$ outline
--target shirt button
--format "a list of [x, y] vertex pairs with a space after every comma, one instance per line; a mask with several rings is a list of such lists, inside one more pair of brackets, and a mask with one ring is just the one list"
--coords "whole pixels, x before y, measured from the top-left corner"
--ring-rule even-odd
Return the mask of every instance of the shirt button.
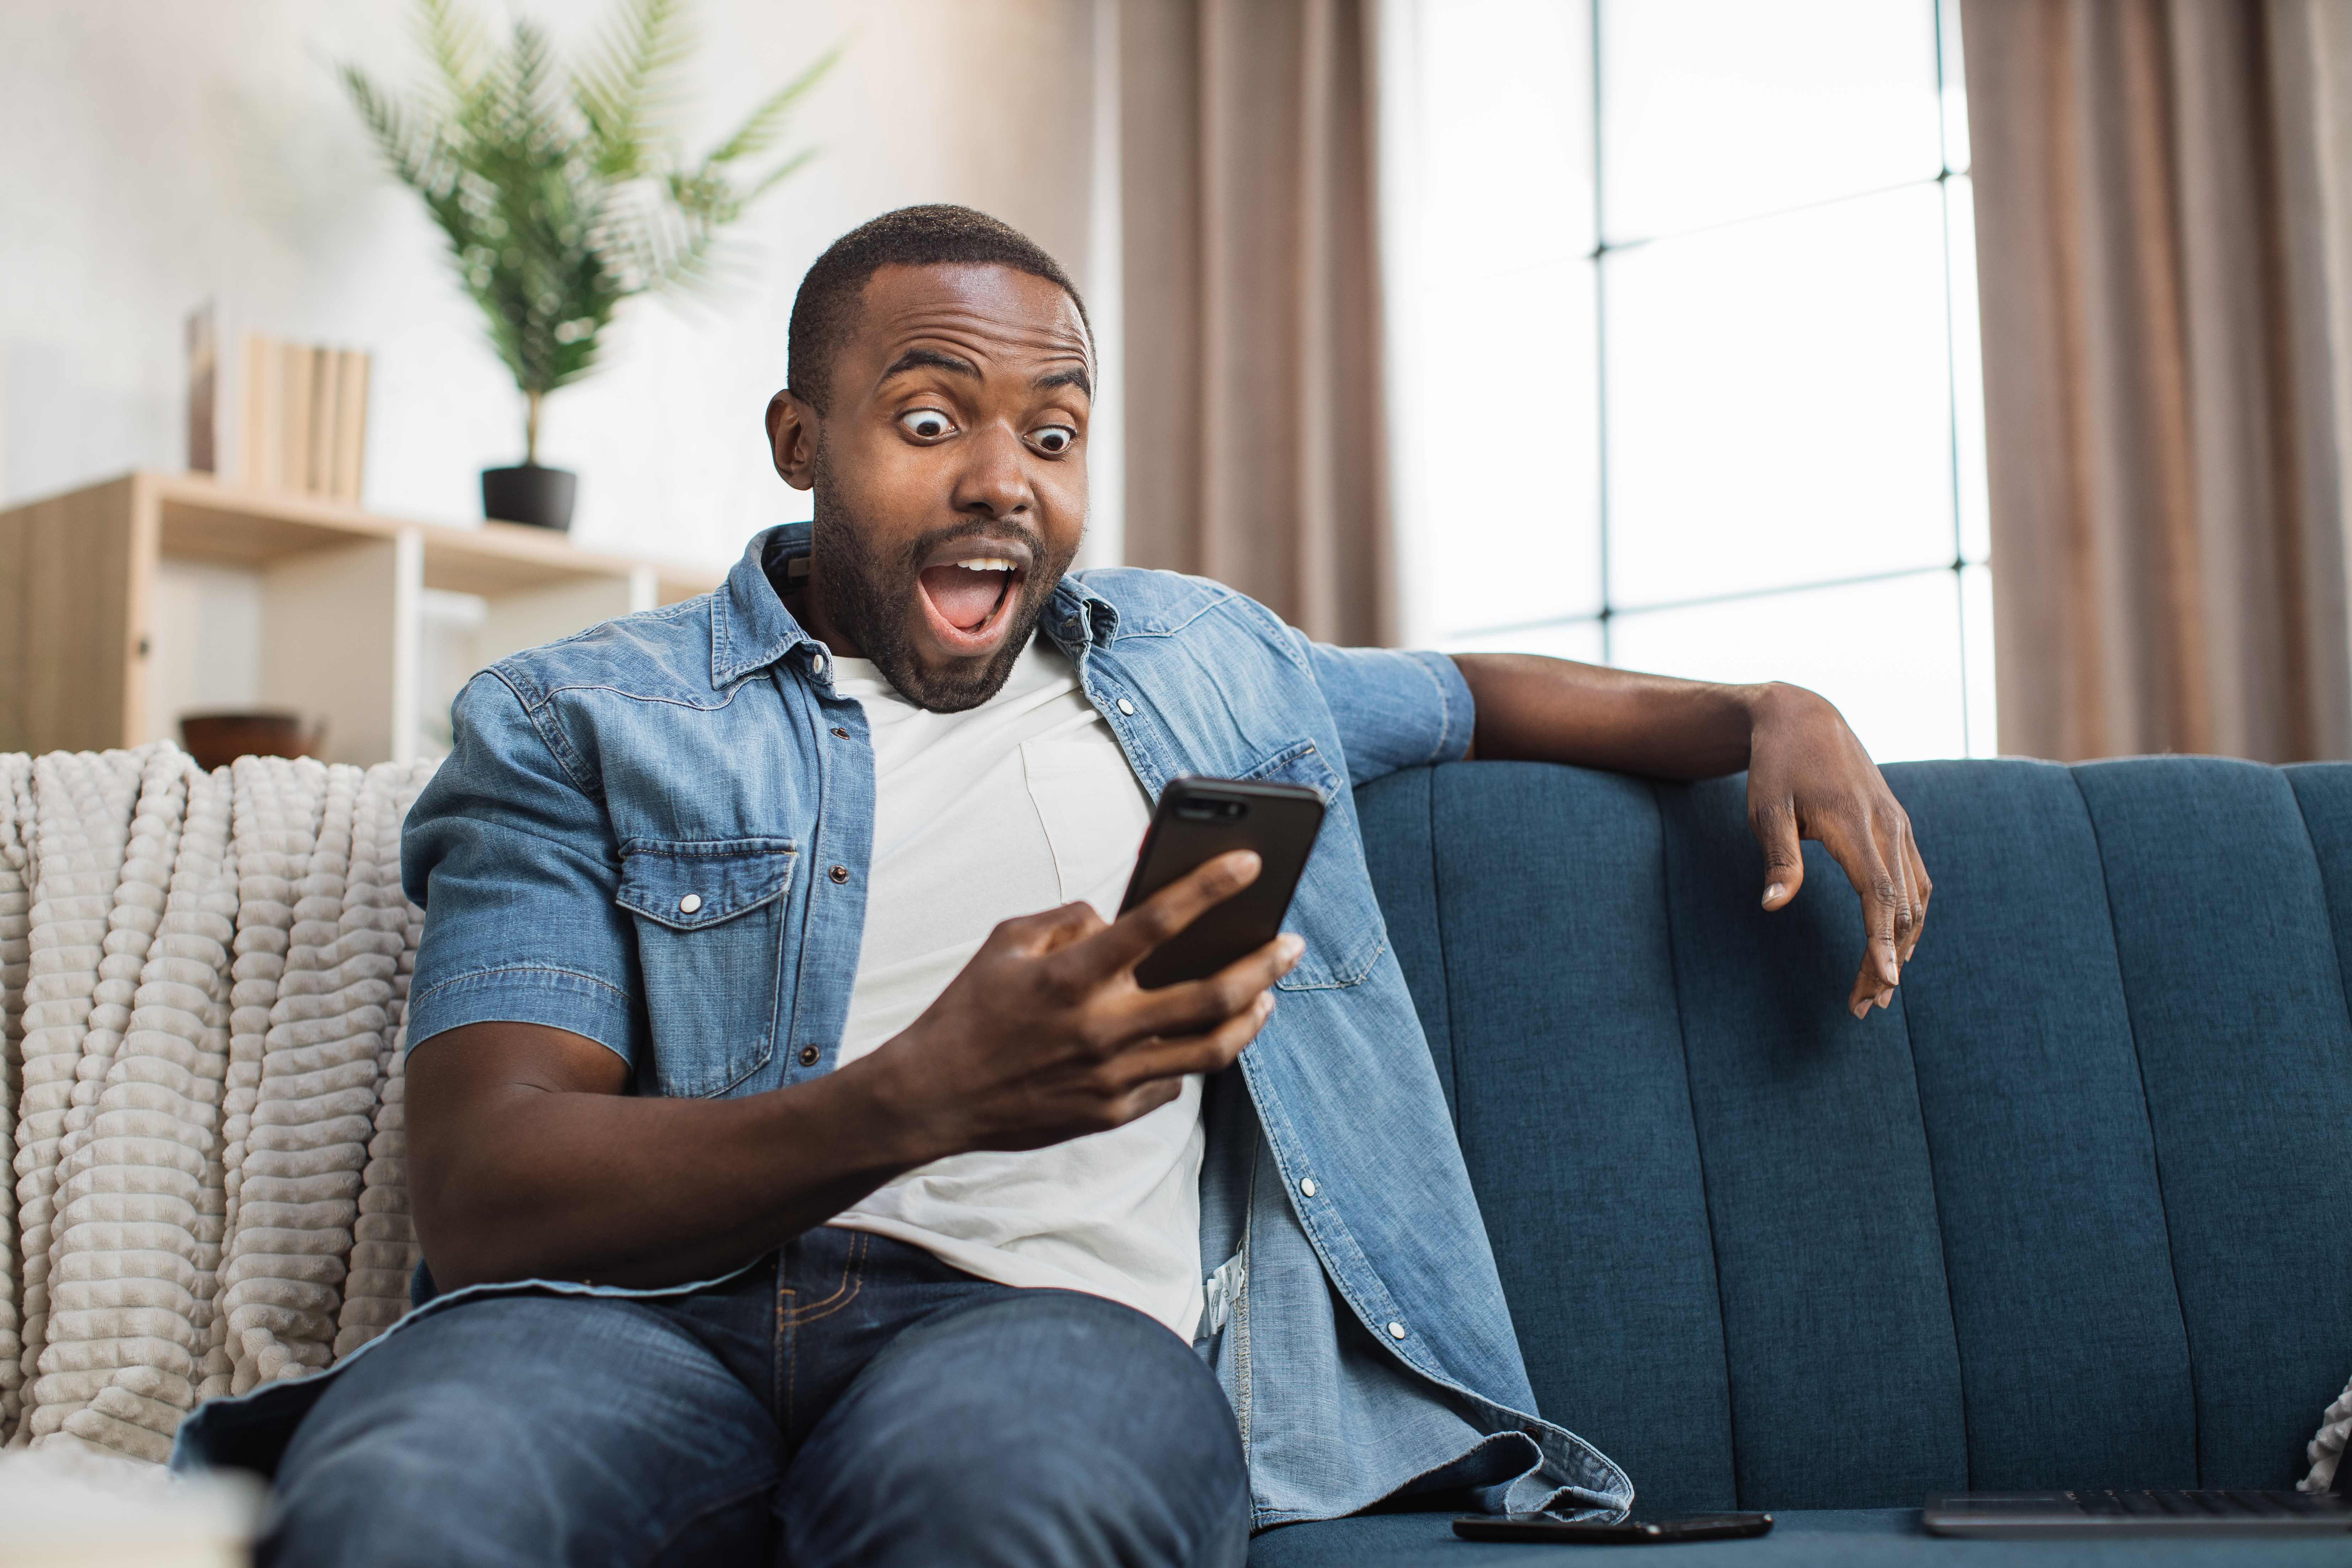
[[1407, 1331], [1404, 1326], [1401, 1322], [1392, 1321], [1386, 1325], [1387, 1331], [1392, 1339], [1401, 1340], [1406, 1337]]
[[850, 875], [848, 868], [845, 866], [836, 864], [831, 868], [828, 873], [831, 880], [836, 884], [845, 884]]
[[1122, 697], [1117, 700], [1116, 706], [1123, 715], [1131, 716], [1136, 712], [1136, 709], [1130, 700]]
[[837, 738], [849, 739], [849, 731], [844, 727], [836, 726], [832, 728], [831, 733]]
[[1311, 1177], [1302, 1180], [1299, 1184], [1301, 1193], [1306, 1196], [1311, 1198], [1316, 1195], [1318, 1189], [1317, 1184]]
[[804, 1067], [815, 1065], [821, 1053], [815, 1045], [809, 1045], [803, 1047], [798, 1054], [798, 1059], [801, 1065]]
[[699, 910], [703, 901], [698, 894], [688, 893], [681, 898], [677, 906], [680, 912], [690, 915]]
[[810, 667], [812, 674], [821, 676], [824, 673], [826, 662], [823, 655], [811, 655]]

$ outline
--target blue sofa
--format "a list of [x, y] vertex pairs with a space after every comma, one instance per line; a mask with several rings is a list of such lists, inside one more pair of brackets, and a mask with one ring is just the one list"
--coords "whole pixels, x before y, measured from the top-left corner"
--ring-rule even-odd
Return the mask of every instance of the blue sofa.
[[[1363, 831], [1384, 910], [1452, 1107], [1542, 1412], [1586, 1436], [1628, 1468], [1643, 1515], [1769, 1509], [1780, 1524], [1762, 1540], [1660, 1548], [1674, 1563], [2352, 1562], [2352, 1541], [1981, 1544], [1926, 1537], [1916, 1511], [1928, 1491], [2067, 1486], [2288, 1488], [2306, 1470], [2304, 1446], [2352, 1363], [2352, 769], [2156, 758], [2068, 767], [2024, 762], [1927, 763], [1888, 768], [1937, 883], [1928, 931], [1891, 1009], [1857, 1023], [1841, 1009], [1863, 946], [1858, 905], [1832, 861], [1810, 844], [1804, 892], [1780, 915], [1760, 912], [1761, 858], [1744, 823], [1744, 778], [1675, 786], [1541, 764], [1457, 764], [1399, 774], [1360, 792]], [[1393, 1513], [1269, 1531], [1250, 1553], [1261, 1568], [1583, 1561], [1619, 1549], [1465, 1543], [1442, 1511]]]

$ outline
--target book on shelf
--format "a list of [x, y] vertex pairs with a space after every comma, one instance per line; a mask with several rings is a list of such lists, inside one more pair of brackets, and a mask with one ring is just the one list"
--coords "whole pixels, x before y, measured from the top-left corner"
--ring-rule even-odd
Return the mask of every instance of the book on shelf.
[[187, 413], [188, 422], [186, 466], [191, 472], [215, 473], [218, 467], [216, 411], [219, 374], [214, 307], [209, 301], [186, 318], [184, 331], [188, 362]]
[[249, 488], [268, 492], [305, 494], [356, 506], [361, 503], [371, 357], [365, 352], [285, 342], [248, 333], [244, 340], [241, 481]]

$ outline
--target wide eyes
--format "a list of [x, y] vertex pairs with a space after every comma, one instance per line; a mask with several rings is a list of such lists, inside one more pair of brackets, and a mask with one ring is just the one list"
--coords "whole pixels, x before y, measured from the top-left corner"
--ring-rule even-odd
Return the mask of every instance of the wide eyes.
[[[934, 408], [919, 408], [898, 416], [898, 422], [903, 432], [917, 440], [928, 444], [939, 441], [955, 433], [956, 426], [946, 413]], [[1057, 424], [1045, 426], [1034, 432], [1028, 438], [1032, 446], [1042, 454], [1051, 457], [1062, 456], [1072, 448], [1076, 439], [1075, 427]]]

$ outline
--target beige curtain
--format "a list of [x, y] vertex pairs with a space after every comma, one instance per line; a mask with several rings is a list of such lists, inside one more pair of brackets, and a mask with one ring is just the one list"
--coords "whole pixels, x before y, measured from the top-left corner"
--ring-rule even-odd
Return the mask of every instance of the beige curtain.
[[2214, 752], [2280, 762], [2347, 752], [2344, 580], [2321, 283], [2310, 260], [2312, 186], [2304, 5], [2260, 0], [1963, 0], [1979, 262], [2002, 751], [2068, 759], [2149, 752]]
[[1127, 437], [1126, 557], [1134, 563], [1204, 574], [1251, 595], [1318, 638], [1353, 644], [1387, 643], [1392, 636], [1374, 174], [1373, 13], [1378, 0], [1123, 0], [1119, 15]]

